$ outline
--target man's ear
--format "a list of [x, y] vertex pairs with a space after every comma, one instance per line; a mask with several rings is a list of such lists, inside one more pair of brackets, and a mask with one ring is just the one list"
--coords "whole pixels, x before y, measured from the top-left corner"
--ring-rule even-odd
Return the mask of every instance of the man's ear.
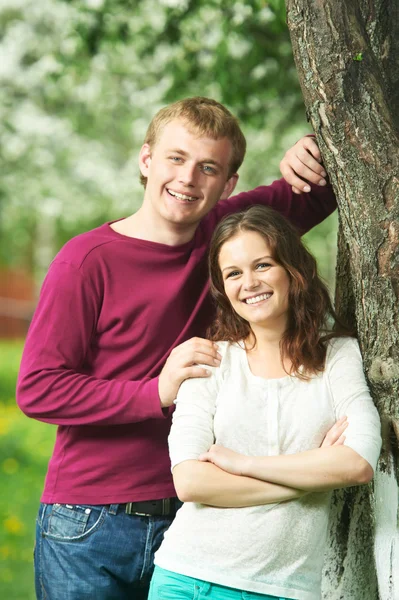
[[231, 195], [235, 188], [238, 181], [239, 176], [236, 172], [227, 180], [220, 199], [226, 199]]
[[139, 154], [139, 166], [141, 173], [144, 177], [148, 177], [148, 174], [151, 163], [151, 150], [149, 144], [145, 143], [142, 147]]

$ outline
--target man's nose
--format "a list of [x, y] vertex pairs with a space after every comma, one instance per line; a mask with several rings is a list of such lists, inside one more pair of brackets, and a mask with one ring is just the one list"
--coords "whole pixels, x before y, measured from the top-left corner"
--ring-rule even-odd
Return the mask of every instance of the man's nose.
[[195, 184], [196, 174], [196, 169], [195, 165], [187, 162], [179, 168], [179, 180], [183, 185], [188, 186], [192, 186]]

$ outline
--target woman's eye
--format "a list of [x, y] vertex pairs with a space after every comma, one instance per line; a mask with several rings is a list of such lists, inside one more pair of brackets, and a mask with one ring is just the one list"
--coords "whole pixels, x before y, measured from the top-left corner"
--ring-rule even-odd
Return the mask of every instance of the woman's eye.
[[266, 263], [260, 263], [256, 265], [256, 269], [261, 269], [268, 268], [272, 266], [270, 263], [264, 262]]
[[235, 271], [228, 273], [227, 278], [235, 277], [235, 276], [239, 275], [239, 272], [238, 271]]

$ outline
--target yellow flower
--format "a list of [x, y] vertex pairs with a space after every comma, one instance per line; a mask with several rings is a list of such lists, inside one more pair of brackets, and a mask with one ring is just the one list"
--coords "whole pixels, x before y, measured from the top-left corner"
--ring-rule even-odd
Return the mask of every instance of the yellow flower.
[[9, 430], [9, 420], [5, 418], [0, 418], [0, 435], [5, 435]]
[[19, 468], [19, 464], [16, 459], [12, 458], [8, 458], [3, 461], [2, 466], [4, 472], [9, 475], [13, 474], [17, 472]]
[[17, 535], [23, 532], [24, 526], [22, 522], [15, 516], [10, 517], [4, 521], [4, 527], [6, 531], [12, 534]]
[[0, 556], [4, 559], [8, 558], [10, 555], [10, 548], [7, 546], [1, 546], [0, 549]]

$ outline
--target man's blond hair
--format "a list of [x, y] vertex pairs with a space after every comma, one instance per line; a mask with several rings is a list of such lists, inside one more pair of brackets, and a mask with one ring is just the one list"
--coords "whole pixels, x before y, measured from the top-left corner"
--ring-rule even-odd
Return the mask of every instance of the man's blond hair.
[[[237, 119], [221, 104], [215, 100], [204, 97], [193, 97], [180, 100], [161, 109], [153, 118], [148, 128], [144, 142], [153, 148], [166, 125], [173, 120], [178, 119], [185, 121], [187, 125], [200, 135], [217, 140], [225, 137], [231, 142], [232, 148], [228, 178], [237, 172], [243, 161], [246, 149], [246, 140], [241, 130]], [[145, 188], [148, 179], [141, 174], [140, 179]]]

